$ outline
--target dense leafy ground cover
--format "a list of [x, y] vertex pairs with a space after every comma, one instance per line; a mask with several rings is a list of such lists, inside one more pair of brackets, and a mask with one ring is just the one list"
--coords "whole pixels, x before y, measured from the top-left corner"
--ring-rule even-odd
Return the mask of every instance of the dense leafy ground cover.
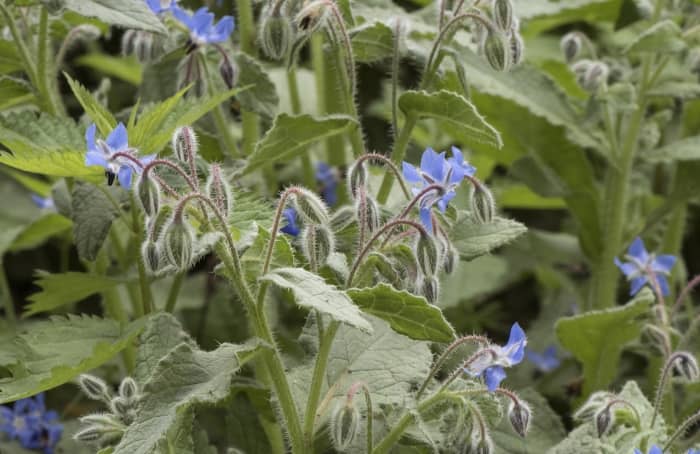
[[700, 443], [700, 314], [693, 295], [698, 267], [695, 213], [700, 181], [700, 6], [694, 0], [219, 0], [3, 0], [0, 4], [0, 314], [0, 454], [65, 454], [363, 453], [697, 454]]

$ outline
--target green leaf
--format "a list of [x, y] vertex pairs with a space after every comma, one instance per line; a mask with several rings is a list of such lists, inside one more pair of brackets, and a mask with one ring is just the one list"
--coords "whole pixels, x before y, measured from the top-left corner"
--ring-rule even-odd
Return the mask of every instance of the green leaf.
[[514, 15], [524, 22], [523, 32], [531, 36], [567, 23], [574, 23], [585, 22], [589, 23], [616, 22], [622, 0], [568, 0], [564, 1], [548, 0], [515, 0], [514, 5]]
[[392, 329], [415, 340], [423, 340], [435, 342], [447, 343], [455, 340], [455, 331], [445, 318], [440, 309], [432, 305], [423, 297], [416, 296], [404, 291], [400, 291], [387, 284], [381, 284], [373, 288], [361, 289], [351, 289], [347, 292], [353, 302], [365, 312], [378, 317], [388, 322]]
[[457, 249], [462, 260], [470, 260], [482, 255], [486, 254], [497, 248], [510, 242], [527, 231], [526, 227], [521, 223], [511, 220], [503, 218], [494, 218], [493, 222], [486, 224], [482, 224], [475, 222], [471, 217], [466, 216], [454, 225], [450, 234], [453, 246]]
[[19, 57], [14, 42], [2, 39], [0, 42], [0, 75], [13, 73], [19, 71], [23, 68], [21, 59]]
[[137, 86], [141, 85], [142, 77], [142, 66], [135, 57], [124, 57], [116, 56], [100, 53], [89, 53], [75, 60], [76, 64], [80, 66], [84, 66], [107, 75], [112, 76]]
[[402, 94], [398, 103], [402, 111], [408, 115], [414, 115], [420, 118], [435, 118], [440, 124], [455, 128], [466, 141], [484, 143], [500, 149], [503, 143], [498, 131], [486, 121], [473, 104], [457, 93], [442, 90], [435, 93], [429, 93], [425, 91], [408, 91]]
[[189, 423], [191, 431], [191, 418], [181, 416], [193, 410], [196, 405], [217, 403], [228, 397], [231, 391], [231, 382], [240, 369], [260, 346], [255, 344], [245, 345], [223, 344], [212, 352], [201, 351], [187, 342], [177, 346], [158, 362], [144, 388], [139, 404], [139, 411], [135, 421], [129, 426], [121, 440], [115, 449], [114, 454], [149, 454], [159, 452], [158, 447], [169, 433], [177, 432], [183, 424]]
[[74, 272], [55, 274], [39, 271], [37, 273], [38, 279], [33, 283], [41, 288], [40, 292], [35, 293], [28, 298], [32, 302], [26, 309], [24, 316], [28, 317], [37, 313], [49, 311], [56, 308], [83, 300], [89, 296], [112, 288], [121, 283], [120, 281], [103, 276], [86, 273]]
[[373, 22], [375, 23], [365, 24], [350, 31], [353, 53], [356, 61], [362, 63], [371, 63], [391, 57], [393, 53], [394, 41], [393, 33], [392, 29], [382, 22]]
[[277, 111], [279, 100], [274, 83], [270, 79], [265, 69], [252, 57], [244, 53], [237, 53], [234, 58], [239, 71], [238, 80], [237, 84], [240, 86], [253, 86], [250, 89], [240, 93], [237, 98], [243, 109], [249, 111], [257, 113], [269, 118], [273, 118]]
[[157, 16], [147, 7], [146, 3], [140, 0], [64, 0], [63, 6], [67, 9], [74, 11], [82, 16], [97, 18], [106, 23], [119, 26], [123, 28], [130, 28], [165, 34], [168, 32]]
[[62, 177], [73, 177], [86, 179], [94, 181], [102, 176], [103, 172], [94, 167], [85, 166], [84, 149], [85, 151], [84, 133], [71, 118], [53, 117], [47, 114], [36, 115], [34, 112], [24, 111], [0, 117], [0, 141], [10, 152], [0, 152], [0, 163], [19, 170], [46, 175]]
[[229, 226], [237, 239], [240, 239], [245, 234], [257, 229], [258, 226], [267, 229], [271, 228], [273, 218], [275, 211], [273, 207], [269, 202], [250, 192], [242, 192], [234, 191], [234, 208], [231, 213], [228, 220]]
[[[120, 215], [120, 210], [113, 204], [108, 196], [98, 187], [89, 183], [78, 183], [72, 193], [72, 213], [74, 226], [73, 233], [77, 250], [80, 257], [89, 261], [94, 261], [108, 234], [113, 221]], [[105, 191], [115, 188], [109, 188]]]
[[26, 82], [22, 80], [8, 77], [0, 77], [0, 109], [7, 110], [12, 107], [36, 103], [36, 98], [31, 86]]
[[353, 303], [346, 293], [326, 284], [322, 278], [310, 272], [300, 268], [277, 268], [259, 279], [268, 281], [281, 288], [289, 290], [293, 293], [296, 302], [299, 306], [315, 310], [330, 317], [335, 320], [349, 325], [366, 332], [371, 332], [372, 328], [369, 322], [363, 318], [359, 309]]
[[10, 251], [15, 252], [28, 249], [32, 249], [42, 244], [50, 238], [54, 236], [62, 233], [68, 230], [72, 227], [72, 222], [62, 215], [55, 213], [48, 213], [32, 223], [16, 237], [11, 246]]
[[61, 385], [70, 381], [80, 374], [100, 366], [112, 358], [134, 340], [144, 325], [145, 319], [138, 320], [124, 326], [113, 320], [94, 317], [69, 315], [68, 317], [54, 317], [50, 320], [37, 322], [31, 328], [16, 335], [11, 342], [4, 342], [0, 347], [0, 365], [10, 373], [10, 377], [0, 380], [0, 404], [15, 401]]
[[196, 345], [190, 336], [184, 331], [182, 326], [174, 316], [168, 313], [158, 313], [151, 317], [148, 321], [144, 330], [139, 337], [139, 347], [137, 353], [136, 366], [133, 377], [141, 384], [145, 383], [151, 376], [161, 358], [165, 357], [169, 352], [179, 345], [185, 343], [195, 348]]
[[649, 52], [661, 54], [678, 52], [686, 48], [686, 44], [682, 38], [682, 31], [676, 23], [668, 19], [666, 19], [655, 24], [643, 32], [625, 49], [624, 53], [642, 53]]
[[[250, 283], [254, 284], [261, 273], [265, 257], [267, 253], [267, 249], [270, 238], [270, 233], [265, 229], [259, 226], [256, 237], [250, 247], [246, 249], [241, 258], [245, 271], [246, 277]], [[277, 234], [271, 260], [271, 268], [292, 267], [295, 265], [294, 250], [283, 234]]]
[[650, 162], [693, 161], [700, 160], [700, 136], [694, 136], [685, 138], [656, 149], [646, 151], [642, 154], [642, 158]]
[[583, 395], [588, 396], [591, 392], [601, 389], [606, 389], [617, 375], [620, 355], [625, 345], [639, 337], [644, 323], [644, 316], [648, 314], [654, 298], [650, 290], [645, 289], [633, 300], [624, 306], [601, 311], [593, 311], [571, 317], [560, 319], [555, 326], [555, 332], [562, 346], [573, 354], [583, 365], [584, 382]]
[[97, 128], [102, 135], [106, 136], [111, 133], [118, 123], [110, 111], [104, 106], [82, 85], [78, 82], [72, 79], [68, 74], [63, 73], [74, 95], [83, 108], [88, 117], [96, 124]]
[[348, 116], [336, 115], [316, 118], [309, 115], [291, 116], [283, 113], [277, 116], [272, 126], [265, 135], [258, 143], [255, 150], [249, 158], [248, 163], [244, 170], [246, 174], [264, 165], [271, 165], [277, 163], [289, 161], [307, 152], [313, 144], [346, 132], [357, 125], [356, 121]]

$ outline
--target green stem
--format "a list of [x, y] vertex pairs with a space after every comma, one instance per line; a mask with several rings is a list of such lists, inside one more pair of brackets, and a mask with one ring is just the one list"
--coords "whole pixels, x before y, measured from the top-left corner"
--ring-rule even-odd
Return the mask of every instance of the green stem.
[[37, 88], [44, 101], [46, 111], [52, 115], [56, 115], [62, 112], [63, 109], [60, 103], [60, 98], [55, 91], [55, 84], [53, 80], [53, 71], [48, 70], [51, 65], [49, 60], [50, 56], [49, 48], [52, 44], [49, 35], [49, 14], [47, 8], [41, 7], [38, 42], [37, 57], [37, 72], [36, 76]]
[[[297, 77], [296, 69], [293, 65], [287, 72], [287, 84], [290, 97], [292, 113], [298, 115], [301, 113], [302, 109]], [[303, 184], [309, 188], [313, 188], [315, 184], [315, 175], [310, 154], [308, 152], [301, 155], [303, 174]]]
[[[241, 50], [250, 55], [255, 56], [256, 52], [255, 43], [255, 25], [252, 4], [251, 0], [238, 0], [236, 4], [238, 9], [238, 27], [240, 31], [240, 42]], [[243, 110], [241, 114], [242, 117], [243, 131], [242, 151], [244, 156], [249, 156], [253, 152], [259, 136], [259, 118], [255, 113]]]
[[315, 364], [304, 417], [304, 439], [306, 452], [313, 452], [314, 432], [317, 410], [325, 377], [325, 373], [331, 348], [339, 326], [339, 322], [333, 320], [319, 340], [319, 349]]
[[6, 5], [4, 1], [0, 3], [0, 12], [4, 18], [6, 25], [8, 26], [24, 69], [33, 86], [38, 90], [40, 85], [38, 82], [37, 71], [30, 52], [20, 32], [16, 22]]
[[[141, 300], [142, 310], [144, 314], [150, 314], [153, 310], [153, 298], [150, 286], [150, 282], [145, 269], [145, 266], [139, 255], [137, 255], [138, 259], [136, 260], [139, 279], [139, 284], [141, 295]], [[137, 247], [141, 245], [143, 241], [143, 237], [142, 224], [139, 218], [139, 213], [137, 209], [137, 203], [133, 191], [130, 192], [131, 198], [132, 230], [135, 236], [135, 243]]]
[[186, 272], [181, 272], [176, 274], [170, 288], [165, 308], [165, 311], [169, 313], [173, 313], [175, 308], [176, 303], [183, 283]]
[[13, 299], [10, 287], [8, 283], [4, 262], [0, 259], [0, 292], [2, 296], [4, 304], [6, 315], [12, 329], [15, 330], [17, 323], [17, 317], [15, 311], [14, 299]]
[[[404, 159], [408, 145], [409, 144], [412, 132], [417, 122], [418, 118], [416, 115], [410, 114], [406, 117], [406, 120], [394, 145], [391, 155], [391, 159], [395, 165], [400, 165]], [[380, 204], [386, 203], [394, 182], [394, 175], [388, 171], [384, 177], [378, 194], [377, 199]]]
[[669, 438], [663, 448], [662, 452], [670, 452], [670, 449], [674, 442], [694, 425], [700, 421], [700, 410], [686, 419]]

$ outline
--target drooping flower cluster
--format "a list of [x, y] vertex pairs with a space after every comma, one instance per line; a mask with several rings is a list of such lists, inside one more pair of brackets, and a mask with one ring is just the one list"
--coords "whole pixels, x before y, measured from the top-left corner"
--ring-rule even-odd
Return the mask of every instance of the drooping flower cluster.
[[506, 376], [505, 368], [513, 366], [520, 363], [524, 358], [527, 341], [526, 334], [517, 322], [512, 325], [508, 341], [505, 346], [493, 345], [489, 345], [476, 352], [466, 363], [463, 368], [464, 372], [473, 377], [482, 377], [489, 391], [495, 391]]
[[669, 293], [669, 286], [666, 276], [669, 275], [672, 268], [676, 261], [676, 257], [672, 255], [656, 255], [648, 253], [641, 238], [637, 237], [630, 246], [625, 257], [628, 261], [624, 263], [615, 257], [615, 263], [625, 275], [631, 283], [630, 293], [633, 297], [636, 294], [648, 283], [653, 289], [657, 284], [662, 295], [667, 296]]
[[52, 410], [46, 410], [43, 392], [33, 397], [22, 399], [14, 403], [13, 407], [0, 406], [0, 431], [6, 434], [10, 439], [19, 441], [22, 447], [32, 450], [39, 450], [45, 454], [53, 454], [56, 445], [60, 439], [63, 432], [63, 427], [58, 421], [58, 414]]
[[[133, 172], [140, 174], [141, 167], [146, 165], [154, 159], [156, 155], [150, 155], [139, 158], [133, 155], [135, 150], [129, 147], [127, 130], [123, 123], [119, 123], [115, 129], [109, 134], [106, 140], [96, 139], [96, 124], [89, 126], [86, 132], [87, 151], [85, 162], [87, 166], [99, 166], [104, 167], [109, 186], [114, 183], [115, 175], [122, 187], [129, 189], [131, 185]], [[125, 154], [131, 155], [133, 159], [118, 155]]]
[[195, 13], [191, 15], [177, 5], [172, 5], [171, 10], [175, 18], [186, 26], [190, 32], [190, 39], [194, 44], [199, 45], [212, 44], [221, 43], [228, 40], [235, 27], [234, 17], [230, 16], [224, 16], [218, 23], [214, 24], [215, 16], [207, 7], [199, 8]]
[[403, 162], [403, 174], [405, 179], [414, 186], [412, 190], [416, 196], [429, 187], [435, 185], [435, 190], [423, 194], [419, 203], [419, 210], [421, 222], [429, 231], [433, 232], [432, 213], [431, 208], [436, 204], [440, 211], [444, 213], [449, 203], [456, 195], [455, 190], [465, 177], [472, 177], [477, 170], [464, 160], [462, 152], [457, 147], [452, 147], [452, 156], [447, 160], [445, 152], [438, 153], [430, 148], [426, 149], [422, 155], [420, 167], [418, 168], [407, 162]]

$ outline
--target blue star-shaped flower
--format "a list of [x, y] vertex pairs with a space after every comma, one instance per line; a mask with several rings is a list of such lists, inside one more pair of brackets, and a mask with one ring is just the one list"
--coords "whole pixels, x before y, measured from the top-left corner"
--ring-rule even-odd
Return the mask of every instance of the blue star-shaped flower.
[[452, 153], [452, 157], [447, 160], [453, 167], [457, 167], [461, 169], [463, 173], [463, 177], [473, 177], [475, 174], [477, 169], [471, 165], [464, 159], [462, 151], [458, 148], [453, 146], [451, 149]]
[[279, 230], [282, 232], [294, 237], [298, 236], [300, 232], [300, 228], [297, 222], [297, 214], [294, 208], [289, 207], [284, 209], [282, 214], [287, 224]]
[[465, 169], [472, 167], [464, 163], [461, 152], [458, 148], [453, 148], [453, 157], [448, 160], [445, 156], [445, 152], [438, 153], [429, 147], [422, 155], [420, 169], [409, 163], [403, 162], [403, 174], [405, 179], [414, 186], [413, 191], [414, 195], [420, 193], [422, 189], [430, 185], [437, 184], [442, 186], [440, 193], [432, 192], [425, 195], [420, 202], [420, 220], [429, 231], [433, 231], [431, 209], [436, 204], [441, 212], [445, 212], [449, 202], [456, 196], [455, 189], [465, 176]]
[[530, 350], [526, 352], [527, 359], [534, 364], [539, 371], [546, 373], [558, 368], [561, 362], [557, 355], [557, 348], [553, 345], [545, 349], [543, 353], [541, 353]]
[[[123, 157], [114, 157], [114, 154], [120, 152], [128, 153], [133, 150], [129, 148], [128, 141], [128, 134], [126, 128], [123, 123], [119, 123], [115, 129], [109, 134], [106, 140], [95, 139], [96, 131], [96, 125], [92, 123], [86, 132], [86, 140], [88, 149], [85, 160], [86, 165], [91, 166], [100, 166], [105, 169], [108, 179], [108, 184], [112, 184], [116, 175], [121, 186], [127, 189], [131, 187], [132, 176], [133, 172], [140, 173], [141, 168], [132, 161]], [[140, 162], [145, 165], [152, 161], [156, 155], [149, 155], [140, 159]]]
[[190, 31], [190, 38], [195, 44], [199, 45], [219, 43], [226, 41], [234, 30], [235, 25], [233, 16], [225, 16], [215, 25], [214, 23], [215, 15], [209, 11], [207, 7], [203, 7], [199, 9], [191, 16], [177, 5], [172, 5], [172, 11], [175, 18], [184, 24]]
[[511, 367], [521, 362], [524, 358], [527, 341], [525, 333], [517, 322], [512, 325], [508, 341], [505, 346], [492, 345], [487, 347], [473, 356], [475, 359], [463, 369], [466, 373], [474, 377], [481, 376], [484, 380], [489, 391], [493, 391], [499, 386], [501, 381], [506, 377], [505, 367]]
[[41, 209], [51, 209], [55, 208], [54, 202], [52, 198], [50, 197], [42, 197], [38, 195], [32, 193], [31, 197], [34, 203]]
[[338, 184], [337, 179], [332, 167], [325, 163], [321, 162], [316, 165], [315, 177], [320, 186], [320, 192], [323, 199], [329, 206], [334, 206], [337, 202], [337, 188]]
[[[648, 454], [663, 454], [662, 449], [655, 445], [652, 445], [648, 452]], [[634, 450], [634, 454], [644, 454], [643, 452], [638, 449], [635, 448]]]
[[146, 0], [146, 2], [149, 7], [155, 14], [159, 14], [171, 10], [176, 4], [177, 0]]
[[22, 399], [16, 402], [12, 408], [5, 406], [0, 406], [0, 432], [4, 432], [9, 438], [18, 440], [23, 448], [35, 450], [41, 450], [45, 454], [53, 454], [55, 446], [59, 441], [63, 431], [63, 426], [57, 422], [58, 414], [54, 411], [46, 411], [43, 394], [39, 394], [33, 398]]
[[630, 294], [633, 296], [639, 292], [645, 284], [649, 284], [653, 286], [652, 278], [657, 281], [661, 292], [666, 297], [669, 293], [669, 287], [666, 275], [670, 274], [671, 269], [676, 261], [676, 257], [672, 255], [661, 255], [657, 256], [648, 253], [641, 238], [637, 237], [630, 246], [625, 257], [629, 262], [623, 262], [615, 257], [615, 263], [625, 275], [631, 283]]

